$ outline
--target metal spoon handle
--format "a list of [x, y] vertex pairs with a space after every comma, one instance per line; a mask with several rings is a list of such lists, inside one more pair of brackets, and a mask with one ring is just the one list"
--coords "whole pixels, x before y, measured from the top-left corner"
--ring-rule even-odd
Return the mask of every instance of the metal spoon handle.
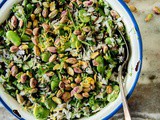
[[122, 32], [118, 30], [118, 31], [120, 34], [124, 42], [126, 47], [126, 53], [127, 51], [126, 56], [126, 58], [124, 62], [120, 68], [118, 73], [119, 83], [121, 96], [123, 105], [123, 108], [125, 120], [131, 120], [131, 118], [128, 106], [125, 94], [124, 89], [122, 78], [122, 72], [124, 67], [127, 63], [129, 59], [129, 48], [125, 39], [122, 33], [120, 33]]
[[[122, 72], [121, 74], [122, 70], [121, 70], [120, 70], [118, 75], [120, 82], [119, 83], [121, 96], [123, 105], [123, 108], [125, 120], [131, 120], [131, 118], [128, 106], [125, 95], [124, 90], [122, 79]], [[120, 68], [122, 69], [122, 67]]]

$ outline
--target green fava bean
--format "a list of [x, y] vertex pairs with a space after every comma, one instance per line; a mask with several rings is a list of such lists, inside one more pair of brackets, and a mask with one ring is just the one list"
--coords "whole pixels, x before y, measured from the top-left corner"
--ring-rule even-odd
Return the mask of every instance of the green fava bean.
[[31, 38], [27, 35], [24, 34], [21, 38], [23, 42], [24, 41], [31, 41]]
[[98, 56], [95, 60], [100, 64], [104, 64], [104, 58], [102, 56]]
[[97, 66], [97, 71], [100, 73], [104, 73], [105, 69], [104, 65], [101, 64]]
[[44, 104], [46, 104], [44, 105], [48, 108], [46, 109], [56, 108], [57, 104], [50, 98], [51, 99], [47, 99]]
[[15, 46], [19, 46], [21, 44], [21, 40], [17, 33], [13, 31], [7, 31], [6, 35], [7, 39], [9, 39]]
[[33, 110], [33, 115], [37, 118], [35, 119], [42, 120], [46, 120], [49, 115], [50, 111], [46, 108], [39, 105], [36, 105]]
[[46, 53], [41, 54], [41, 57], [42, 61], [47, 62], [48, 62], [48, 61], [50, 57], [50, 53], [48, 52], [44, 52]]
[[90, 17], [88, 16], [83, 15], [87, 13], [84, 9], [83, 9], [79, 11], [79, 17], [81, 21], [81, 22], [88, 23], [90, 21]]
[[59, 81], [52, 81], [51, 84], [51, 90], [54, 91], [55, 91], [59, 84]]

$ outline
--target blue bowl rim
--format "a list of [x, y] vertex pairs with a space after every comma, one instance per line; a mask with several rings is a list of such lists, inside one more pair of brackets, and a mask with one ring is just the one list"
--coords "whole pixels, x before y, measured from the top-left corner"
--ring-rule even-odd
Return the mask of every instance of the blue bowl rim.
[[[134, 27], [138, 36], [138, 40], [140, 52], [140, 56], [139, 61], [140, 59], [139, 69], [137, 73], [135, 81], [132, 87], [127, 96], [127, 98], [128, 100], [131, 96], [135, 88], [139, 78], [142, 66], [143, 54], [143, 50], [142, 39], [138, 25], [132, 13], [126, 4], [123, 0], [118, 0], [119, 2], [123, 7], [126, 11], [130, 17], [134, 25]], [[0, 101], [5, 108], [12, 114], [17, 118], [20, 120], [25, 120], [25, 119], [20, 117], [15, 114], [9, 106], [5, 103], [1, 97], [0, 96]], [[114, 111], [107, 116], [103, 118], [103, 120], [107, 120], [117, 113], [118, 112], [121, 107], [122, 109], [122, 102]], [[0, 8], [4, 5], [7, 0], [2, 0], [2, 2], [0, 4]]]

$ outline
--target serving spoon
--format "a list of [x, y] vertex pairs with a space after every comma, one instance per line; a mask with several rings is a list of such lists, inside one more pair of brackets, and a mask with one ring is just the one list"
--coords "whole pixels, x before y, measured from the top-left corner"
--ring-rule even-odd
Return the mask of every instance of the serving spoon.
[[122, 101], [124, 114], [125, 120], [131, 120], [131, 115], [130, 114], [128, 105], [125, 94], [124, 89], [122, 78], [122, 73], [123, 69], [128, 62], [129, 58], [129, 48], [125, 38], [124, 37], [122, 33], [122, 32], [117, 29], [117, 30], [122, 38], [125, 44], [126, 48], [126, 58], [124, 62], [120, 67], [119, 71], [118, 72], [118, 76], [119, 82], [120, 90]]

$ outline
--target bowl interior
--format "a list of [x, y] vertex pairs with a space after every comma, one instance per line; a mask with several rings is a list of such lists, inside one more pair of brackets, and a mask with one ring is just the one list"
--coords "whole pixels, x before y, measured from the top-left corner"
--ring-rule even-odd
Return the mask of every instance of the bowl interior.
[[[131, 55], [128, 67], [128, 73], [125, 79], [125, 85], [126, 89], [125, 90], [128, 97], [131, 95], [135, 87], [138, 80], [141, 68], [142, 60], [142, 43], [141, 38], [138, 27], [132, 14], [129, 10], [128, 8], [122, 0], [103, 0], [108, 2], [114, 10], [118, 11], [118, 12], [122, 18], [122, 20], [124, 23], [126, 27], [127, 32], [130, 38]], [[32, 114], [29, 113], [23, 110], [17, 102], [10, 96], [4, 92], [4, 89], [1, 84], [0, 87], [0, 100], [9, 111], [13, 113], [11, 110], [17, 109], [20, 114], [22, 118], [29, 120], [29, 119], [33, 120], [35, 119]], [[96, 114], [86, 119], [88, 120], [107, 119], [108, 119], [112, 116], [119, 110], [122, 105], [121, 104], [121, 96], [119, 95], [117, 99], [113, 102], [109, 104], [99, 112]], [[4, 16], [0, 18], [0, 23], [1, 23], [5, 20], [9, 13], [11, 6], [16, 3], [22, 0], [16, 0], [12, 1], [7, 1], [0, 10], [0, 16]], [[82, 118], [85, 119], [87, 118]]]

